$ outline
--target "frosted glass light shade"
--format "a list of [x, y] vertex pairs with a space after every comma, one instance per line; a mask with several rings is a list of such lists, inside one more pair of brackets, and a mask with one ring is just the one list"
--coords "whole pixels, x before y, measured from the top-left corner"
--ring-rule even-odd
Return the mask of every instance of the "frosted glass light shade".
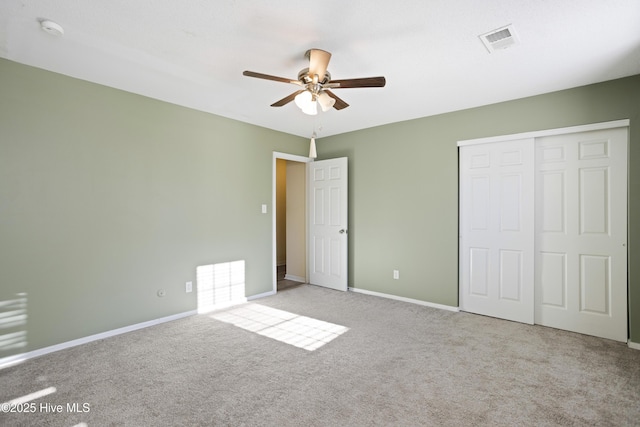
[[303, 110], [309, 106], [312, 102], [312, 94], [309, 92], [305, 90], [296, 96], [294, 99], [295, 102], [298, 107]]
[[313, 98], [313, 95], [308, 91], [304, 91], [297, 95], [294, 99], [296, 104], [305, 114], [312, 115], [317, 115], [317, 104]]
[[326, 92], [322, 91], [318, 96], [317, 98], [323, 112], [325, 112], [332, 108], [336, 102], [335, 99], [328, 95]]
[[303, 113], [307, 114], [308, 115], [317, 115], [317, 102], [313, 101], [307, 106], [308, 107], [302, 109]]

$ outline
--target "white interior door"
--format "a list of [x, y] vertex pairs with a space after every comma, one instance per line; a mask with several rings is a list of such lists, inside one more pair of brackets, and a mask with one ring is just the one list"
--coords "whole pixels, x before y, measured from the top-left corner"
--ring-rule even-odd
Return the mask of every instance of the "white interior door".
[[534, 209], [534, 140], [528, 139], [460, 147], [460, 278], [461, 282], [460, 307], [465, 311], [533, 324], [534, 320]]
[[338, 290], [346, 291], [348, 286], [347, 267], [348, 230], [347, 226], [348, 206], [348, 177], [347, 158], [338, 158], [308, 163], [308, 187], [309, 209], [308, 270], [310, 283]]
[[540, 138], [536, 142], [536, 272], [535, 276], [536, 300], [535, 322], [539, 324], [620, 341], [627, 341], [627, 128], [612, 129]]

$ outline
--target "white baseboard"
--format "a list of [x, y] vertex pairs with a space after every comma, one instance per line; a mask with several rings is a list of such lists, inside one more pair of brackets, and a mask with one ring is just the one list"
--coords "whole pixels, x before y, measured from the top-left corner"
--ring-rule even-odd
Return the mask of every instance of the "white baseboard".
[[429, 307], [434, 308], [455, 312], [459, 312], [459, 307], [450, 306], [446, 305], [428, 302], [394, 295], [376, 292], [357, 288], [349, 287], [348, 289], [353, 292], [365, 294], [380, 297], [402, 301]]
[[629, 340], [628, 343], [628, 347], [632, 349], [639, 350], [640, 350], [640, 343], [636, 343]]
[[284, 279], [293, 281], [305, 283], [306, 282], [306, 278], [298, 276], [287, 274], [286, 273]]
[[179, 319], [197, 314], [197, 310], [194, 310], [135, 324], [112, 330], [96, 334], [66, 342], [46, 347], [17, 355], [0, 358], [0, 369], [8, 367], [25, 361], [29, 359], [37, 357], [54, 352], [84, 344], [94, 341], [107, 338], [121, 334]]
[[246, 303], [248, 299], [244, 297], [240, 298], [234, 300], [219, 304], [215, 304], [207, 307], [199, 308], [197, 311], [198, 314], [202, 314], [220, 310], [230, 307]]
[[276, 291], [272, 291], [274, 290], [266, 292], [260, 294], [252, 295], [254, 296], [249, 296], [245, 299], [249, 300], [252, 300], [266, 297], [271, 296], [276, 294]]

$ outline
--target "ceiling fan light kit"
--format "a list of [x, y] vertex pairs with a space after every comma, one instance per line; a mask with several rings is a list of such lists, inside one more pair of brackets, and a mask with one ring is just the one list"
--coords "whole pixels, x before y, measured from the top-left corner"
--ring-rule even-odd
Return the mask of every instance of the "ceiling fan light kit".
[[318, 104], [319, 104], [323, 112], [330, 110], [334, 105], [336, 101], [324, 92], [321, 92], [315, 95], [312, 91], [305, 90], [296, 95], [294, 99], [297, 106], [301, 109], [303, 113], [310, 115], [317, 115], [318, 109]]
[[243, 75], [256, 78], [294, 84], [300, 87], [301, 89], [272, 104], [271, 107], [280, 107], [294, 101], [304, 114], [316, 115], [318, 111], [318, 103], [324, 113], [332, 108], [340, 110], [350, 106], [328, 89], [378, 87], [384, 87], [387, 80], [383, 77], [362, 78], [339, 80], [332, 80], [331, 75], [327, 69], [331, 54], [321, 49], [310, 49], [304, 55], [309, 61], [309, 67], [299, 71], [297, 80], [288, 79], [250, 71], [244, 71]]

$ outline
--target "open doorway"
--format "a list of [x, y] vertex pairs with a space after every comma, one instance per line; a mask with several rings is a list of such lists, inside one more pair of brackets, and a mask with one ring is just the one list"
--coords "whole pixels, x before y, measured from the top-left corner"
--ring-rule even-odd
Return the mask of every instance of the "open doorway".
[[274, 228], [274, 293], [307, 282], [307, 235], [306, 212], [307, 208], [306, 185], [306, 164], [309, 160], [308, 158], [280, 153], [274, 153]]

